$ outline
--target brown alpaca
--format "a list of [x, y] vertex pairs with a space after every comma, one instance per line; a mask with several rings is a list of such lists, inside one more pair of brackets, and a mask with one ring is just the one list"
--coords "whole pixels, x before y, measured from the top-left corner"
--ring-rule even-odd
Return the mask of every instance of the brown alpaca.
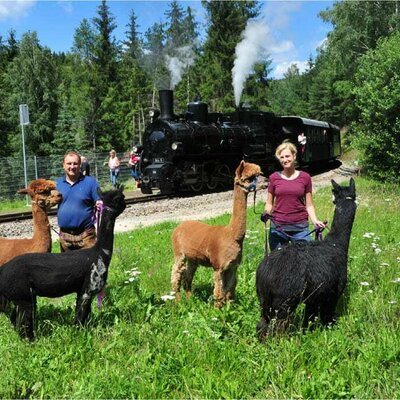
[[26, 188], [18, 190], [18, 193], [23, 195], [26, 194], [30, 196], [32, 200], [33, 232], [33, 237], [29, 239], [18, 239], [0, 238], [0, 266], [15, 257], [22, 254], [38, 252], [42, 253], [51, 251], [52, 240], [51, 239], [50, 225], [48, 219], [47, 210], [61, 202], [62, 196], [56, 189], [56, 185], [54, 181], [42, 179], [38, 179], [31, 182]]
[[172, 289], [176, 294], [176, 299], [180, 300], [180, 290], [182, 279], [186, 295], [190, 298], [192, 281], [197, 268], [200, 264], [214, 269], [214, 307], [220, 307], [228, 301], [234, 300], [236, 283], [237, 282], [236, 273], [242, 257], [242, 247], [246, 229], [247, 196], [250, 191], [256, 191], [266, 187], [266, 181], [264, 177], [259, 177], [262, 171], [258, 165], [242, 161], [236, 170], [234, 181], [233, 212], [230, 222], [227, 226], [211, 226], [199, 221], [187, 221], [180, 224], [174, 231], [172, 235], [172, 241], [174, 256], [174, 262], [171, 279]]

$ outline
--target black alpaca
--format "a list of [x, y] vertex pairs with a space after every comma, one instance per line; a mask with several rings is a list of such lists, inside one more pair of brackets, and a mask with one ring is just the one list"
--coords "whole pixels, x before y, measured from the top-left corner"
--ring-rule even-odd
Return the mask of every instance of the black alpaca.
[[355, 181], [351, 178], [349, 187], [342, 187], [332, 180], [335, 209], [333, 221], [330, 231], [324, 240], [289, 244], [279, 250], [275, 250], [265, 257], [258, 268], [256, 276], [256, 287], [261, 309], [261, 318], [257, 326], [257, 331], [261, 338], [267, 334], [269, 324], [272, 318], [276, 318], [278, 331], [284, 329], [296, 308], [302, 301], [305, 305], [304, 326], [319, 316], [324, 326], [335, 322], [335, 309], [339, 298], [345, 288], [347, 281], [347, 259], [350, 236], [356, 210]]
[[11, 320], [18, 330], [21, 336], [33, 340], [33, 322], [36, 309], [36, 297], [60, 297], [72, 293], [77, 293], [75, 323], [84, 324], [90, 313], [93, 296], [100, 292], [105, 285], [113, 250], [114, 230], [115, 220], [124, 210], [126, 205], [122, 186], [120, 189], [106, 192], [101, 196], [105, 207], [102, 212], [98, 235], [98, 240], [95, 246], [89, 249], [85, 249], [56, 254], [46, 254], [32, 253], [19, 256], [4, 264], [0, 271], [0, 295], [4, 296], [16, 306], [11, 315]]

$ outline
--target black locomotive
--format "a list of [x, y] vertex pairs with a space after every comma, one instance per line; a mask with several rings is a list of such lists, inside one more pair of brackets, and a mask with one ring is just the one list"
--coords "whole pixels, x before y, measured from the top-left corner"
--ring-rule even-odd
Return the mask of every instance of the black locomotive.
[[155, 111], [151, 122], [144, 131], [141, 159], [142, 193], [149, 194], [158, 189], [165, 194], [172, 194], [182, 190], [201, 191], [206, 188], [213, 190], [219, 185], [230, 187], [232, 183], [233, 171], [242, 159], [259, 164], [266, 173], [274, 168], [276, 160], [274, 156], [275, 148], [286, 139], [298, 144], [298, 136], [302, 131], [306, 137], [306, 145], [299, 144], [298, 158], [300, 165], [308, 165], [312, 163], [333, 160], [341, 154], [340, 132], [338, 127], [330, 123], [293, 116], [278, 116], [272, 113], [256, 111], [245, 107], [231, 113], [209, 113], [207, 104], [200, 101], [189, 103], [185, 114], [175, 115], [173, 109], [173, 92], [169, 90], [160, 90], [160, 111]]

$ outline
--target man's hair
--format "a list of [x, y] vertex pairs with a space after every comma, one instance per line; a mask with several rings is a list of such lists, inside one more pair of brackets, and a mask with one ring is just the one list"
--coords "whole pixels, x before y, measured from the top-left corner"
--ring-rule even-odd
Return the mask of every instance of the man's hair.
[[279, 155], [282, 151], [287, 149], [288, 150], [295, 156], [297, 155], [297, 150], [296, 146], [292, 143], [288, 141], [285, 141], [277, 147], [275, 152], [275, 156], [279, 161]]
[[72, 155], [74, 155], [78, 157], [79, 161], [80, 164], [81, 162], [81, 158], [80, 154], [75, 151], [68, 151], [68, 152], [64, 154], [63, 161], [64, 162], [66, 157]]

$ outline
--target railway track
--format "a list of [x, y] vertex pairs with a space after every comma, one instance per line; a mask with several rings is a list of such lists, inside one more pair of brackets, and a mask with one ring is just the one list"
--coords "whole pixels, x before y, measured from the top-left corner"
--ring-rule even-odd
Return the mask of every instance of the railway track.
[[[26, 220], [28, 219], [32, 219], [32, 211], [21, 211], [19, 212], [13, 212], [0, 214], [0, 224], [9, 222]], [[134, 204], [143, 203], [151, 201], [156, 201], [166, 199], [169, 197], [165, 195], [156, 194], [156, 195], [145, 196], [129, 197], [126, 198], [126, 205]], [[47, 216], [53, 216], [57, 215], [57, 208], [53, 208], [47, 212]]]

